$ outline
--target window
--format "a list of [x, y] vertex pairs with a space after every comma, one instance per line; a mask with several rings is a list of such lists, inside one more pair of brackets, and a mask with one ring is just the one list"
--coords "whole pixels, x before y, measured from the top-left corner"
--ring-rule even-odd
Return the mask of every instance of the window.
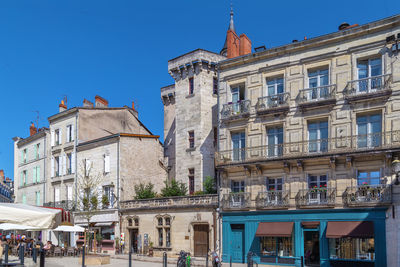
[[192, 77], [190, 78], [189, 79], [189, 95], [193, 95], [194, 91], [194, 78]]
[[328, 202], [327, 185], [327, 175], [309, 175], [308, 178], [308, 184], [309, 192], [307, 196], [308, 197], [307, 202], [308, 200], [308, 204], [319, 204]]
[[324, 99], [328, 97], [329, 95], [329, 89], [327, 86], [329, 83], [329, 73], [328, 69], [324, 69], [320, 70], [310, 71], [308, 73], [309, 88], [310, 90], [308, 91], [307, 100], [315, 100]]
[[189, 177], [188, 175], [189, 183], [189, 194], [193, 194], [195, 190], [195, 179], [194, 181], [195, 176], [195, 172], [194, 168], [190, 168], [192, 169], [189, 169]]
[[61, 133], [60, 129], [56, 129], [58, 130], [55, 130], [55, 144], [56, 146], [61, 144]]
[[232, 133], [231, 138], [232, 138], [233, 158], [234, 161], [244, 160], [245, 158], [245, 145], [246, 147], [245, 140], [245, 132], [241, 132], [237, 133]]
[[171, 218], [167, 217], [165, 219], [165, 225], [170, 226], [170, 219]]
[[55, 164], [55, 177], [59, 177], [61, 175], [60, 170], [60, 157], [56, 156], [55, 158], [54, 156]]
[[267, 139], [268, 147], [267, 149], [268, 157], [271, 157], [282, 156], [283, 152], [283, 128], [281, 127], [277, 127], [275, 128], [271, 128], [267, 129]]
[[260, 237], [260, 241], [261, 255], [265, 257], [293, 257], [294, 255], [294, 239], [292, 234], [292, 237]]
[[331, 259], [344, 259], [365, 260], [375, 260], [375, 253], [374, 238], [358, 238], [346, 237], [344, 238], [329, 238], [329, 251]]
[[357, 184], [358, 186], [367, 185], [377, 185], [381, 184], [381, 175], [379, 170], [376, 170], [372, 171], [358, 171], [357, 176]]
[[68, 125], [67, 128], [67, 142], [70, 142], [74, 140], [74, 132], [72, 131], [74, 131], [73, 127], [74, 129], [73, 125]]
[[35, 159], [39, 159], [40, 155], [40, 151], [39, 153], [40, 149], [40, 143], [39, 143], [35, 145]]
[[271, 79], [267, 80], [267, 92], [268, 96], [275, 96], [275, 95], [284, 93], [284, 87], [283, 78], [273, 78], [275, 79]]
[[60, 190], [59, 188], [55, 188], [54, 191], [54, 202], [59, 202], [60, 200]]
[[135, 218], [134, 221], [135, 226], [138, 227], [139, 225], [139, 219], [137, 218]]
[[21, 181], [23, 186], [27, 185], [27, 170], [24, 170], [22, 173], [22, 181]]
[[243, 85], [237, 85], [231, 88], [232, 99], [232, 103], [230, 104], [234, 105], [232, 107], [233, 114], [237, 114], [241, 112], [241, 101], [245, 99], [245, 90]]
[[110, 156], [108, 155], [104, 155], [104, 173], [109, 173], [110, 171]]
[[71, 174], [72, 172], [72, 155], [71, 153], [67, 153], [66, 155], [67, 159], [67, 174]]
[[281, 178], [267, 178], [266, 183], [267, 181], [267, 190], [270, 191], [282, 191], [283, 187], [282, 188], [283, 183], [283, 179]]
[[314, 175], [309, 175], [308, 180], [308, 185], [310, 189], [312, 188], [316, 188], [327, 187], [327, 175], [318, 175], [320, 176]]
[[162, 247], [163, 245], [163, 228], [158, 228], [158, 234], [159, 246]]
[[217, 77], [214, 77], [213, 80], [213, 94], [216, 95], [218, 94], [218, 81]]
[[313, 122], [308, 124], [309, 146], [309, 152], [324, 152], [328, 151], [328, 121], [322, 121], [318, 122]]
[[132, 219], [129, 218], [128, 221], [128, 226], [133, 226], [133, 224], [131, 223], [133, 223]]
[[72, 187], [73, 186], [69, 185], [66, 187], [67, 191], [67, 199], [68, 201], [72, 201]]
[[195, 140], [194, 131], [190, 131], [188, 132], [189, 140], [189, 148], [194, 148], [195, 144]]
[[165, 228], [166, 238], [166, 247], [170, 247], [171, 245], [171, 235], [170, 228]]
[[40, 176], [41, 176], [40, 166], [37, 166], [33, 168], [33, 183], [39, 183], [41, 180]]
[[382, 75], [382, 63], [381, 58], [375, 58], [373, 59], [359, 60], [357, 64], [358, 75], [358, 79], [359, 79], [357, 88], [358, 92], [368, 92], [372, 90], [380, 89], [382, 85], [382, 77], [375, 78], [371, 79], [371, 77], [374, 77]]
[[[114, 200], [114, 187], [112, 186], [104, 186], [103, 189], [103, 194], [106, 198], [107, 197], [109, 203], [108, 207], [113, 206]], [[106, 205], [105, 208], [107, 208]]]
[[382, 136], [381, 129], [382, 125], [381, 118], [381, 114], [373, 114], [375, 115], [357, 116], [356, 122], [357, 120], [357, 142], [358, 148], [377, 147], [381, 145], [381, 140]]
[[22, 159], [23, 163], [26, 163], [27, 161], [27, 149], [24, 149], [23, 152]]
[[163, 221], [162, 217], [159, 217], [158, 220], [158, 226], [162, 226], [163, 225]]
[[242, 179], [242, 181], [232, 181], [231, 184], [231, 192], [236, 193], [240, 193], [245, 191], [245, 183]]

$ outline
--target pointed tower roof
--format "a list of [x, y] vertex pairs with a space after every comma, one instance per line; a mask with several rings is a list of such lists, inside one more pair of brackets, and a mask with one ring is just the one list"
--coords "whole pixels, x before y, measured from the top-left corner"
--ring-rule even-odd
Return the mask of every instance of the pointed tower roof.
[[[233, 12], [232, 4], [231, 3], [230, 17], [230, 21], [228, 29], [228, 31], [231, 30], [234, 32], [235, 32], [234, 22], [233, 17], [234, 13]], [[221, 51], [220, 52], [221, 55], [226, 56], [227, 56], [227, 37], [226, 37], [224, 45]]]

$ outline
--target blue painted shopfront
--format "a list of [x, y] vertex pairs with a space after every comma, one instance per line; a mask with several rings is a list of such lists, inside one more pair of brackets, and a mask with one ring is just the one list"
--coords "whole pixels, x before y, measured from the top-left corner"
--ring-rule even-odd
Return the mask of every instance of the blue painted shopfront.
[[[377, 266], [382, 267], [386, 266], [386, 250], [385, 213], [386, 209], [382, 208], [365, 208], [361, 209], [345, 209], [313, 210], [300, 210], [268, 211], [226, 212], [222, 213], [223, 240], [222, 242], [223, 250], [222, 259], [225, 263], [230, 261], [239, 263], [246, 262], [248, 253], [252, 251], [254, 260], [260, 264], [264, 264], [260, 249], [260, 238], [255, 235], [260, 222], [293, 222], [294, 254], [288, 261], [283, 260], [274, 264], [278, 265], [301, 266], [301, 257], [305, 256], [304, 246], [305, 230], [301, 224], [305, 222], [319, 222], [318, 228], [309, 230], [319, 234], [319, 248], [320, 266], [326, 267], [331, 266], [330, 261], [328, 240], [326, 237], [327, 224], [331, 221], [368, 221], [373, 222], [373, 231], [375, 255], [372, 261]], [[356, 260], [353, 266], [358, 266]]]

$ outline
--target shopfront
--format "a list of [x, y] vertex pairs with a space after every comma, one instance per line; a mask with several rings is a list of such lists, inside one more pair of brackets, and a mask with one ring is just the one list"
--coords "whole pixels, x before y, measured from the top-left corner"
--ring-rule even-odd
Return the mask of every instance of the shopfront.
[[230, 261], [240, 263], [246, 262], [249, 252], [253, 253], [253, 258], [257, 263], [281, 266], [301, 266], [302, 261], [304, 266], [386, 266], [385, 209], [377, 208], [367, 208], [363, 209], [300, 210], [260, 212], [229, 212], [223, 213], [223, 248], [222, 259], [225, 263]]

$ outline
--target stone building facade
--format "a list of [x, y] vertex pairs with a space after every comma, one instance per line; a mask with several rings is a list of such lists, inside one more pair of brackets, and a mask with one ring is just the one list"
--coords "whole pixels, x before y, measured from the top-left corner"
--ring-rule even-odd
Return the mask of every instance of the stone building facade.
[[207, 176], [215, 177], [214, 166], [214, 156], [216, 145], [215, 139], [217, 127], [217, 73], [216, 66], [217, 62], [225, 58], [217, 54], [202, 49], [198, 49], [173, 59], [168, 62], [168, 71], [175, 80], [175, 84], [165, 87], [161, 89], [161, 96], [164, 106], [164, 139], [165, 155], [168, 159], [169, 173], [169, 177], [185, 183], [188, 185], [190, 193], [203, 190], [203, 179]]
[[39, 206], [42, 206], [46, 199], [47, 187], [46, 182], [48, 173], [46, 169], [48, 163], [47, 159], [49, 138], [49, 130], [46, 128], [37, 129], [33, 124], [30, 127], [30, 136], [23, 138], [17, 137], [13, 138], [14, 142], [14, 188], [15, 202]]
[[6, 202], [6, 203], [10, 202], [14, 202], [14, 191], [13, 180], [8, 177], [5, 176], [4, 172], [5, 171], [1, 169], [0, 172], [0, 202]]
[[321, 266], [399, 266], [399, 260], [398, 197], [399, 189], [392, 171], [392, 161], [400, 156], [400, 64], [398, 60], [399, 48], [400, 16], [394, 16], [364, 25], [342, 25], [337, 32], [236, 58], [232, 58], [219, 63], [219, 150], [216, 156], [216, 165], [221, 177], [222, 254], [223, 261], [244, 262], [248, 253], [253, 252], [255, 262], [272, 265]]

